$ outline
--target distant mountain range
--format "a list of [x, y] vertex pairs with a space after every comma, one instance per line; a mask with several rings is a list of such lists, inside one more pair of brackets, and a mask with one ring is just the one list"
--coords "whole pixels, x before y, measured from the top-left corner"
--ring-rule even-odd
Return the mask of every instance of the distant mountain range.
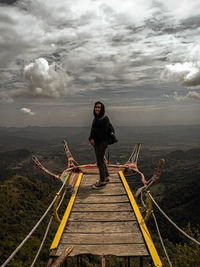
[[[90, 131], [90, 127], [44, 127], [30, 126], [25, 128], [7, 127], [0, 127], [0, 151], [4, 151], [24, 148], [33, 151], [55, 150], [55, 147], [61, 143], [62, 139], [66, 139], [70, 145], [75, 146], [84, 145], [88, 145], [88, 138]], [[177, 148], [184, 149], [200, 146], [200, 125], [190, 125], [188, 126], [159, 126], [115, 127], [117, 136], [120, 142], [115, 145], [116, 149], [123, 145], [133, 146], [136, 142], [141, 142], [144, 148], [174, 150]]]

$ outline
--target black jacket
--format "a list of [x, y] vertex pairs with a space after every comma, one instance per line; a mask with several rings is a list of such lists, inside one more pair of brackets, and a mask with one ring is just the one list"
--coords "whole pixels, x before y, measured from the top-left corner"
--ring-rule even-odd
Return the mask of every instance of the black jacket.
[[103, 118], [97, 118], [99, 117], [94, 118], [92, 125], [90, 134], [89, 139], [89, 140], [93, 139], [96, 145], [97, 144], [104, 142], [108, 143], [108, 131], [109, 123], [109, 118], [106, 116], [101, 117]]

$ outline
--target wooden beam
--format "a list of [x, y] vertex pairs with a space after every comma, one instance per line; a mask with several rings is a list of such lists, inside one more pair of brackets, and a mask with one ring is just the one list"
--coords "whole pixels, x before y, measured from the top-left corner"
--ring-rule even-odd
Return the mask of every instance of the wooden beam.
[[50, 257], [48, 261], [47, 266], [48, 267], [52, 266], [53, 260], [54, 260], [53, 257]]
[[140, 257], [140, 267], [143, 267], [143, 257]]
[[64, 250], [64, 251], [57, 259], [53, 265], [50, 266], [52, 267], [59, 267], [63, 262], [64, 264], [64, 262], [68, 255], [72, 252], [73, 248], [73, 246], [69, 246], [71, 247], [66, 248], [66, 250]]
[[106, 267], [106, 261], [105, 256], [102, 256], [101, 261], [101, 265], [102, 267]]

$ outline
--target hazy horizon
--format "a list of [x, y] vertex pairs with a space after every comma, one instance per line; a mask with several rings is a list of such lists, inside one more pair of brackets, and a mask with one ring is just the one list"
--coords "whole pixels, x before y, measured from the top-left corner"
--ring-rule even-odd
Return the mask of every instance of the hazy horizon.
[[[32, 127], [32, 128], [36, 127], [45, 128], [51, 128], [49, 127], [56, 128], [68, 128], [66, 127], [73, 128], [89, 128], [92, 126], [90, 125], [84, 125], [80, 126], [76, 125], [42, 125], [35, 125], [17, 126], [4, 126], [0, 125], [0, 128], [27, 128]], [[195, 126], [200, 126], [200, 123], [189, 124], [185, 123], [187, 124], [155, 124], [150, 125], [146, 124], [142, 125], [118, 125], [116, 124], [113, 126], [118, 127], [124, 127], [128, 128], [141, 127], [175, 127]]]

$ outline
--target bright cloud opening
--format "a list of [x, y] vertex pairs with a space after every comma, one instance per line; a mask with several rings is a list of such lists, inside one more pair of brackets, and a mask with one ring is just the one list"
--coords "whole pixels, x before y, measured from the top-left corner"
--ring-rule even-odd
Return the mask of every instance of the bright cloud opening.
[[21, 108], [20, 111], [20, 112], [25, 115], [29, 115], [33, 116], [37, 113], [32, 112], [31, 109], [27, 108], [23, 107], [25, 108]]
[[167, 65], [165, 66], [164, 77], [166, 77], [170, 79], [178, 79], [183, 85], [188, 86], [195, 86], [200, 85], [200, 64], [191, 62], [187, 62], [183, 63], [179, 63]]
[[50, 65], [49, 64], [47, 60], [43, 58], [38, 58], [32, 63], [31, 63], [24, 68], [24, 75], [25, 79], [28, 83], [28, 85], [29, 93], [34, 96], [43, 97], [59, 97], [66, 94], [67, 92], [67, 82], [69, 81], [69, 77], [64, 73], [62, 69], [59, 69], [55, 63]]

